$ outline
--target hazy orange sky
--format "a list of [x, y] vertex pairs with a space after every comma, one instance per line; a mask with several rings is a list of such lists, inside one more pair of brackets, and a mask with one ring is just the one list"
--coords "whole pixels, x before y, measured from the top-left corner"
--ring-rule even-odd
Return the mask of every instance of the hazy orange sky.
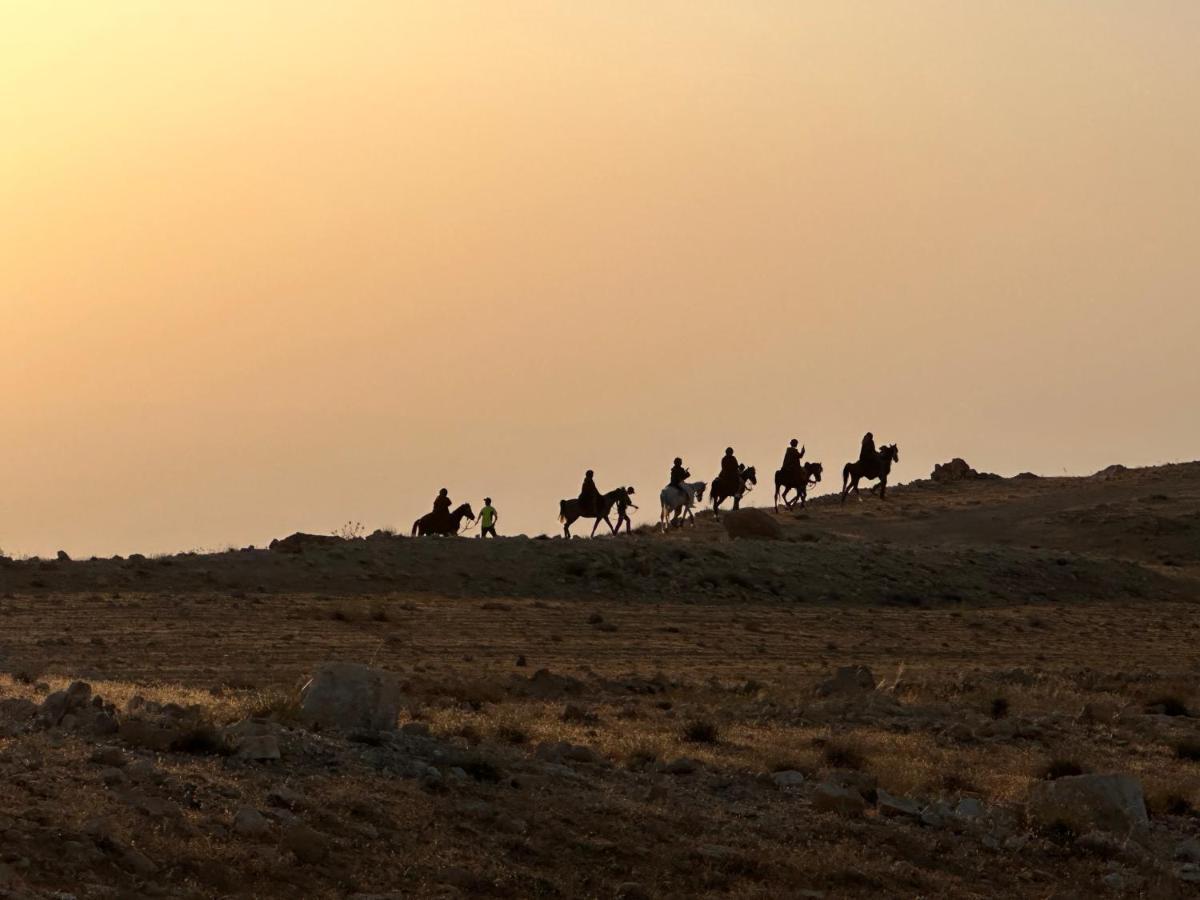
[[1200, 3], [1164, 2], [634, 2], [55, 2], [11, 0], [0, 11], [0, 381], [5, 386], [0, 448], [0, 548], [10, 553], [110, 554], [260, 544], [295, 530], [330, 531], [348, 520], [407, 529], [444, 484], [456, 501], [495, 497], [503, 531], [556, 532], [557, 500], [577, 493], [583, 469], [594, 467], [601, 489], [632, 483], [650, 514], [676, 453], [707, 480], [728, 443], [770, 477], [792, 435], [832, 470], [854, 455], [864, 429], [900, 445], [902, 482], [957, 454], [985, 470], [1086, 473], [1113, 462], [1144, 464], [1199, 456], [1200, 212]]

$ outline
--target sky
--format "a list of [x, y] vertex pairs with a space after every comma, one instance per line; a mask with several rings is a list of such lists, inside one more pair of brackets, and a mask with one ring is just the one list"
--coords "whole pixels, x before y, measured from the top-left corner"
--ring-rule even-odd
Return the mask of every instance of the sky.
[[727, 445], [769, 477], [793, 436], [836, 477], [867, 429], [902, 450], [895, 480], [914, 480], [955, 455], [986, 471], [1061, 474], [1197, 458], [1200, 318], [1200, 5], [1191, 0], [815, 1], [560, 2], [133, 0], [0, 0], [0, 547], [8, 554], [165, 552], [262, 544], [297, 530], [329, 532], [348, 522], [407, 530], [444, 485], [457, 503], [493, 496], [503, 532], [556, 533], [559, 498], [574, 496], [588, 467], [602, 489], [633, 484], [647, 521], [676, 454], [708, 480]]

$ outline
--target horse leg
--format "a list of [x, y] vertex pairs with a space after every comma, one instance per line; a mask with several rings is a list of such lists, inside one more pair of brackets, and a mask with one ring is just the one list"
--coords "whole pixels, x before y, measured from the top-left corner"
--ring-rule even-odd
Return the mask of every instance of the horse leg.
[[574, 518], [564, 518], [564, 535], [567, 539], [571, 539], [571, 534], [569, 530], [571, 524], [573, 524], [575, 520]]
[[[775, 513], [779, 512], [780, 493], [781, 495], [780, 485], [776, 482], [774, 500], [774, 509]], [[786, 496], [787, 490], [785, 487], [783, 491], [784, 504], [787, 506]]]
[[887, 481], [886, 476], [883, 477], [881, 477], [879, 485], [880, 491], [880, 497], [881, 501], [886, 501], [886, 491]]

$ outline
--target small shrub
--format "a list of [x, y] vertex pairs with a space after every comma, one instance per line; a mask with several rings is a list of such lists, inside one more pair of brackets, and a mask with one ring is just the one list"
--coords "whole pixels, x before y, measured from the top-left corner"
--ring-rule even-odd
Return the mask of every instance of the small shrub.
[[1184, 716], [1189, 716], [1190, 713], [1186, 703], [1178, 695], [1164, 695], [1152, 701], [1148, 706], [1155, 707], [1162, 707], [1162, 714], [1173, 717]]
[[225, 756], [231, 754], [231, 749], [220, 731], [212, 723], [199, 723], [185, 732], [171, 744], [171, 751], [196, 755], [216, 755]]
[[1009, 712], [1009, 701], [1003, 697], [996, 697], [991, 701], [990, 710], [990, 715], [994, 720], [998, 720], [1006, 718]]
[[647, 745], [638, 745], [631, 749], [625, 756], [625, 763], [628, 768], [637, 770], [653, 765], [659, 761], [659, 754], [656, 749]]
[[830, 742], [822, 752], [822, 758], [825, 764], [832, 768], [856, 770], [861, 770], [865, 768], [866, 762], [865, 756], [856, 748], [845, 742]]
[[1085, 774], [1085, 768], [1076, 761], [1064, 758], [1054, 758], [1042, 769], [1041, 776], [1043, 780], [1056, 780], [1060, 778]]
[[529, 738], [528, 734], [522, 729], [516, 726], [508, 724], [500, 724], [495, 730], [495, 739], [503, 743], [517, 745], [528, 743]]
[[361, 539], [365, 532], [365, 528], [361, 522], [348, 521], [334, 532], [335, 536], [347, 541]]
[[498, 783], [502, 775], [501, 770], [491, 761], [479, 754], [474, 753], [452, 758], [450, 765], [460, 768], [476, 781], [491, 783]]
[[299, 693], [272, 689], [257, 691], [250, 696], [248, 705], [250, 717], [268, 719], [285, 724], [293, 724], [299, 721], [301, 704]]
[[705, 720], [692, 720], [685, 725], [682, 735], [683, 740], [690, 743], [715, 744], [719, 742], [719, 727], [713, 722]]
[[1178, 759], [1194, 762], [1200, 762], [1200, 740], [1192, 739], [1183, 739], [1176, 743], [1175, 748], [1175, 754]]

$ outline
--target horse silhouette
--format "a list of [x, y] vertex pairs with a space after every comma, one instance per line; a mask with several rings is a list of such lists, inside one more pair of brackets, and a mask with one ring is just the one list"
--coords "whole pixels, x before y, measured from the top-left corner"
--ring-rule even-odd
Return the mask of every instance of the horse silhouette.
[[859, 480], [863, 478], [870, 480], [876, 479], [880, 482], [878, 486], [881, 500], [886, 500], [886, 486], [892, 465], [899, 461], [898, 444], [883, 446], [878, 452], [875, 460], [858, 461], [847, 463], [843, 470], [843, 484], [840, 502], [844, 503], [848, 494], [852, 491], [859, 496]]
[[435, 513], [431, 512], [421, 517], [413, 523], [412, 537], [433, 535], [448, 536], [454, 536], [459, 533], [462, 521], [466, 519], [474, 520], [475, 516], [469, 503], [464, 503], [451, 512], [445, 517], [440, 517]]
[[[821, 480], [824, 466], [819, 462], [806, 462], [794, 473], [786, 473], [781, 469], [775, 472], [775, 511], [779, 512], [779, 504], [781, 499], [787, 509], [792, 509], [798, 501], [801, 508], [805, 508], [807, 491], [810, 484], [818, 484]], [[789, 500], [788, 491], [795, 491], [796, 495]]]
[[596, 519], [591, 532], [593, 538], [601, 520], [609, 526], [611, 531], [615, 534], [616, 530], [608, 516], [619, 499], [629, 503], [629, 496], [634, 493], [632, 488], [621, 487], [602, 495], [596, 506], [595, 515], [585, 515], [580, 506], [578, 498], [560, 500], [560, 512], [559, 521], [563, 523], [565, 537], [570, 538], [570, 526], [577, 520], [581, 518], [592, 518]]
[[740, 499], [757, 483], [755, 466], [741, 468], [738, 475], [738, 485], [736, 489], [725, 483], [719, 475], [713, 482], [710, 493], [713, 504], [714, 517], [719, 519], [719, 507], [725, 499], [733, 498], [733, 510], [740, 509]]
[[661, 530], [666, 531], [669, 526], [681, 524], [683, 517], [687, 516], [694, 526], [695, 521], [692, 509], [694, 503], [701, 503], [707, 486], [702, 480], [694, 482], [686, 482], [677, 486], [667, 485], [660, 493], [661, 512], [660, 519]]

